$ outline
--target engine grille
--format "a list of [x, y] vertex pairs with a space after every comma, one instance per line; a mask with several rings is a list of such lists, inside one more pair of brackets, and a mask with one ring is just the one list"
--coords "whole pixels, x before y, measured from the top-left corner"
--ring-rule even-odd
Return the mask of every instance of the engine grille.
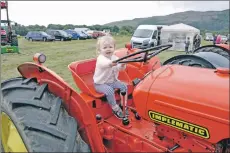
[[133, 45], [136, 46], [142, 45], [142, 43], [134, 42], [133, 41]]

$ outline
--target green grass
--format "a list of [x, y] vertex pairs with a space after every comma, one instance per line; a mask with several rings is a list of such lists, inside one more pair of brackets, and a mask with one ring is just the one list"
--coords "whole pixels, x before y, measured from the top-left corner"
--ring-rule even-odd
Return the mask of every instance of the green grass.
[[[75, 87], [75, 85], [70, 72], [67, 67], [71, 62], [84, 59], [95, 57], [95, 53], [96, 41], [95, 39], [87, 40], [75, 40], [68, 42], [62, 42], [58, 41], [54, 42], [29, 42], [23, 38], [19, 38], [19, 46], [21, 54], [1, 54], [2, 63], [1, 76], [1, 81], [11, 78], [16, 77], [20, 75], [17, 70], [17, 66], [25, 62], [33, 62], [33, 55], [38, 52], [41, 52], [45, 54], [47, 58], [45, 65], [50, 69], [55, 72], [59, 75], [68, 83], [73, 87]], [[180, 54], [184, 54], [184, 52], [171, 51], [167, 51], [162, 53], [158, 56], [162, 62], [171, 57]], [[115, 37], [117, 43], [116, 48], [123, 48], [126, 43], [130, 41], [130, 37], [126, 36]]]

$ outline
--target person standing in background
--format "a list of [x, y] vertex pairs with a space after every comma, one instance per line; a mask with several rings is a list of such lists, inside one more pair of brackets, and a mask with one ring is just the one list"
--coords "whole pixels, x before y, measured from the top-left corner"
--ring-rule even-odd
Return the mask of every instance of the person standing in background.
[[214, 34], [213, 41], [213, 45], [217, 44], [216, 43], [217, 36], [218, 35]]
[[185, 42], [185, 51], [187, 55], [189, 53], [190, 39], [190, 38], [188, 36], [187, 39]]
[[192, 50], [194, 50], [200, 47], [201, 43], [201, 37], [198, 33], [195, 37], [194, 44], [194, 49]]
[[220, 34], [219, 34], [216, 39], [216, 44], [220, 44], [221, 42], [221, 38]]
[[193, 45], [192, 50], [195, 50], [197, 46], [197, 40], [198, 42], [197, 37], [198, 34], [196, 34], [193, 38]]

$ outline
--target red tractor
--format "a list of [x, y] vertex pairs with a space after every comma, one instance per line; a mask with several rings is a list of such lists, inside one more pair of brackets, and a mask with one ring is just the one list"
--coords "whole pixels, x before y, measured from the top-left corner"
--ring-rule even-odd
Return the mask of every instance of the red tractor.
[[[93, 85], [93, 75], [95, 67], [96, 59], [91, 59], [73, 62], [68, 67], [72, 74], [73, 78], [81, 92], [77, 92], [60, 77], [54, 72], [43, 65], [46, 60], [46, 56], [42, 54], [35, 54], [34, 59], [35, 63], [25, 63], [18, 66], [18, 70], [22, 77], [9, 79], [1, 83], [1, 87], [3, 99], [1, 113], [2, 122], [1, 133], [3, 150], [7, 152], [128, 152], [213, 152], [230, 153], [229, 118], [229, 77], [230, 75], [229, 66], [226, 66], [226, 61], [229, 62], [229, 49], [222, 46], [213, 46], [201, 47], [196, 50], [193, 55], [174, 56], [161, 64], [156, 55], [163, 51], [168, 49], [172, 45], [162, 45], [142, 50], [132, 49], [129, 44], [126, 48], [115, 51], [120, 58], [115, 62], [122, 63], [127, 63], [127, 70], [120, 72], [119, 78], [128, 84], [128, 99], [127, 104], [123, 108], [127, 107], [130, 113], [128, 117], [121, 120], [117, 119], [113, 114], [103, 94], [96, 92]], [[124, 97], [119, 95], [119, 91], [116, 91], [116, 98], [118, 103], [123, 102]], [[129, 55], [124, 55], [124, 51], [129, 51]]]

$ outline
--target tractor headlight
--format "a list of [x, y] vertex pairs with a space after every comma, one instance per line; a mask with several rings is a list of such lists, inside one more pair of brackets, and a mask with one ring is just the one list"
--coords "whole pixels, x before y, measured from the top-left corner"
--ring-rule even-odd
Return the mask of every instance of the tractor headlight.
[[46, 56], [42, 53], [36, 53], [33, 58], [34, 61], [39, 64], [44, 63], [45, 63], [46, 59]]

